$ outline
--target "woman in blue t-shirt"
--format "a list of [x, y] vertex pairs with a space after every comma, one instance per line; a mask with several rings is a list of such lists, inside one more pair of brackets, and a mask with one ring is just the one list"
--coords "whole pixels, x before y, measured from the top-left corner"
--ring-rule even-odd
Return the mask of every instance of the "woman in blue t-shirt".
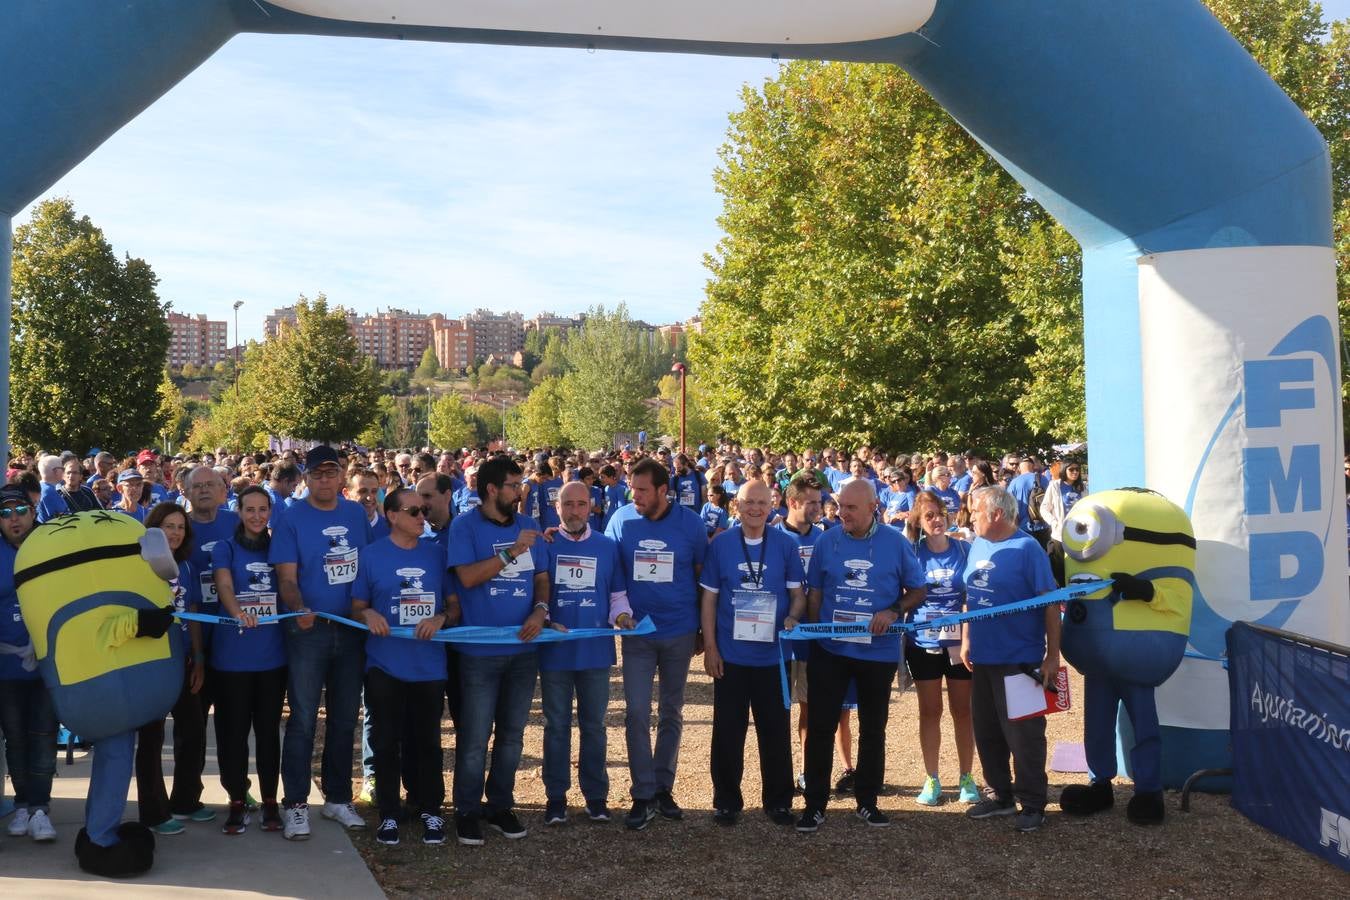
[[[941, 740], [942, 686], [945, 677], [960, 770], [959, 799], [967, 804], [979, 801], [979, 792], [971, 774], [975, 750], [971, 717], [971, 674], [960, 661], [961, 625], [941, 630], [923, 629], [912, 632], [906, 641], [904, 655], [917, 690], [919, 705], [919, 738], [927, 776], [916, 802], [931, 807], [940, 803], [942, 790], [938, 771]], [[928, 581], [925, 602], [906, 616], [909, 622], [931, 621], [961, 612], [965, 599], [963, 574], [970, 545], [947, 534], [947, 512], [941, 498], [930, 490], [917, 494], [905, 529]]]
[[232, 539], [214, 543], [211, 562], [217, 594], [225, 614], [239, 620], [239, 626], [217, 625], [211, 630], [212, 683], [215, 695], [215, 729], [220, 780], [229, 796], [229, 811], [221, 831], [232, 836], [244, 833], [249, 822], [246, 806], [250, 730], [254, 735], [258, 779], [262, 797], [262, 831], [278, 831], [283, 828], [277, 798], [281, 753], [279, 726], [287, 681], [287, 661], [283, 632], [277, 624], [258, 625], [258, 618], [277, 615], [277, 584], [273, 566], [267, 561], [270, 543], [268, 524], [272, 510], [271, 496], [262, 486], [253, 485], [238, 492], [239, 524]]
[[719, 534], [729, 528], [728, 508], [729, 504], [727, 491], [722, 484], [710, 482], [708, 486], [708, 500], [704, 505], [700, 513], [707, 530], [707, 536], [710, 541]]
[[[201, 802], [205, 744], [205, 717], [201, 695], [205, 674], [201, 626], [195, 622], [181, 624], [188, 636], [190, 645], [182, 691], [171, 713], [174, 719], [173, 742], [174, 777], [172, 794], [166, 792], [161, 758], [164, 739], [164, 718], [147, 724], [138, 730], [135, 764], [139, 822], [160, 835], [179, 834], [185, 829], [180, 820], [210, 822], [217, 814]], [[178, 576], [170, 581], [174, 611], [198, 611], [200, 583], [189, 561], [193, 544], [192, 525], [184, 509], [173, 502], [161, 502], [151, 509], [145, 520], [145, 527], [162, 529], [179, 568]]]

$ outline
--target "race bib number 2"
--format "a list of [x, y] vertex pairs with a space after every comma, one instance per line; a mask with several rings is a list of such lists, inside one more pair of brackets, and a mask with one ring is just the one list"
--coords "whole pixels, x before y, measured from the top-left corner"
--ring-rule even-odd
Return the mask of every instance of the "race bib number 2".
[[658, 583], [673, 583], [674, 563], [675, 554], [671, 551], [654, 551], [636, 550], [634, 554], [634, 581]]

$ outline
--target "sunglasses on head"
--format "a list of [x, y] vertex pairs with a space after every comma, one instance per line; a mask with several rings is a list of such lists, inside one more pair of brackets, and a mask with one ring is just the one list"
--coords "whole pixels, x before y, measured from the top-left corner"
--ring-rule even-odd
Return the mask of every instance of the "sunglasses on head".
[[16, 515], [21, 516], [26, 515], [32, 511], [31, 505], [16, 505], [18, 506], [0, 508], [0, 519], [8, 519]]

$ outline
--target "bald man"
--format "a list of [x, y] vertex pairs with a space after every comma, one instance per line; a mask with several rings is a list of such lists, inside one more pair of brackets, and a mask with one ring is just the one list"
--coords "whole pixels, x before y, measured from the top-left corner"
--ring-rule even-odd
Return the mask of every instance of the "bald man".
[[738, 489], [739, 524], [712, 539], [700, 577], [702, 629], [705, 641], [704, 667], [714, 681], [711, 767], [714, 792], [714, 821], [723, 826], [736, 825], [744, 805], [741, 788], [747, 727], [753, 710], [760, 761], [763, 810], [774, 824], [792, 826], [791, 804], [794, 792], [789, 714], [779, 696], [779, 630], [793, 628], [805, 613], [804, 572], [796, 541], [779, 529], [765, 529], [771, 506], [770, 488], [761, 481], [749, 481]]
[[[543, 775], [546, 791], [545, 826], [557, 826], [567, 822], [567, 795], [570, 785], [572, 706], [575, 695], [580, 745], [578, 776], [588, 819], [598, 823], [609, 822], [605, 718], [608, 706], [610, 673], [616, 662], [613, 636], [541, 645], [538, 656], [544, 720]], [[560, 524], [552, 543], [547, 545], [550, 579], [549, 620], [564, 629], [618, 627], [626, 630], [635, 627], [617, 542], [590, 528], [592, 500], [589, 488], [580, 481], [565, 483], [557, 494], [556, 511]]]

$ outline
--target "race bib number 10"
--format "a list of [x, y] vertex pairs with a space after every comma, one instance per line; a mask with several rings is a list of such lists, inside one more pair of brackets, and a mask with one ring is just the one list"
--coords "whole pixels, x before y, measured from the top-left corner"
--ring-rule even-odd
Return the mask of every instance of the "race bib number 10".
[[559, 587], [580, 590], [594, 589], [596, 585], [596, 573], [597, 561], [595, 557], [590, 557], [566, 555], [557, 556], [555, 576]]

